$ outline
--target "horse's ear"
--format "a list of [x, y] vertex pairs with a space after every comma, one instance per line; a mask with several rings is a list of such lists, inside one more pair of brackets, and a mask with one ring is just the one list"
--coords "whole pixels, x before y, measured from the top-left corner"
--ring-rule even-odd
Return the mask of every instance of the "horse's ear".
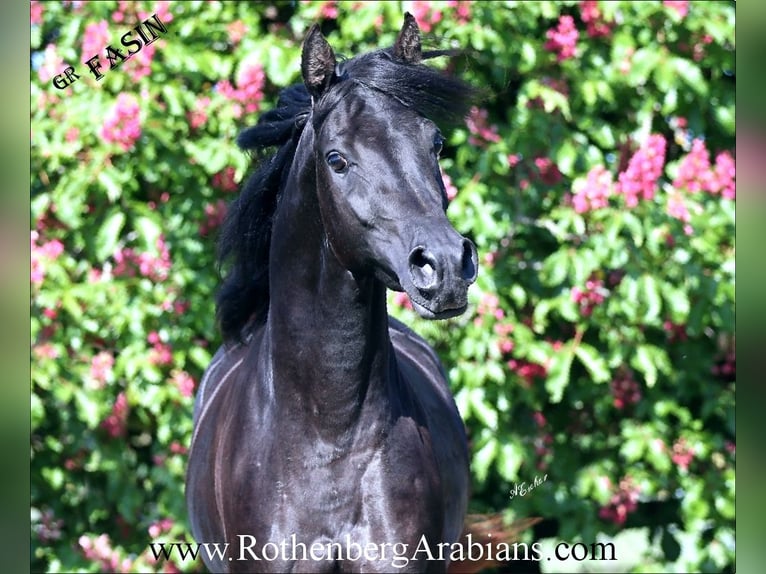
[[335, 76], [336, 62], [333, 50], [321, 33], [317, 24], [314, 24], [309, 31], [303, 43], [301, 68], [304, 84], [313, 98], [317, 100], [331, 84]]
[[419, 63], [422, 56], [420, 36], [420, 31], [414, 16], [407, 11], [404, 16], [404, 23], [395, 43], [393, 50], [395, 58], [406, 63], [415, 64]]

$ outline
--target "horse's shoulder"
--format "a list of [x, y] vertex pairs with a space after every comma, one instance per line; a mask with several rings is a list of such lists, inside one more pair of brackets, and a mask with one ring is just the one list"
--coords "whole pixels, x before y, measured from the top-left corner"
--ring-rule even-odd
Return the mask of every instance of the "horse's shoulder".
[[440, 373], [442, 377], [446, 379], [441, 361], [432, 347], [423, 338], [410, 328], [400, 321], [392, 317], [389, 317], [389, 335], [392, 343], [397, 354], [398, 358], [404, 358], [416, 362], [429, 372]]
[[454, 400], [450, 391], [446, 373], [438, 356], [434, 350], [423, 338], [401, 322], [393, 318], [389, 318], [389, 334], [400, 371], [420, 400], [430, 404], [437, 396], [439, 401], [454, 406]]
[[245, 361], [254, 343], [252, 334], [242, 341], [234, 343], [225, 343], [219, 347], [209, 364], [204, 373], [196, 394], [194, 410], [194, 424], [196, 425], [203, 412], [222, 388], [229, 382], [235, 380], [234, 376]]

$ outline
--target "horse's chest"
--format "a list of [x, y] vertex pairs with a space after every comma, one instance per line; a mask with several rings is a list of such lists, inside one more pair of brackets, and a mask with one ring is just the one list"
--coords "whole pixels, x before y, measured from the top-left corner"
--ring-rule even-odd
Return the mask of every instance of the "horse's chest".
[[[376, 528], [384, 523], [392, 525], [402, 522], [420, 526], [432, 522], [441, 509], [441, 485], [436, 462], [429, 446], [429, 438], [421, 432], [412, 434], [413, 428], [395, 428], [388, 433], [387, 439], [375, 447], [361, 446], [346, 453], [329, 456], [322, 453], [293, 451], [274, 469], [260, 469], [265, 480], [252, 480], [252, 484], [272, 491], [275, 495], [273, 508], [263, 509], [273, 517], [287, 536], [296, 531], [313, 531], [332, 536], [339, 536], [355, 527]], [[411, 419], [401, 424], [412, 426]]]

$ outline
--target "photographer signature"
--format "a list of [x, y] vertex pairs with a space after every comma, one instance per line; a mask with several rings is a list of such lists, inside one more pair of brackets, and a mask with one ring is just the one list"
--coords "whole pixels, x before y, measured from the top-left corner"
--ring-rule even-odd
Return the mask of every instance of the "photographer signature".
[[542, 484], [547, 480], [547, 473], [541, 477], [536, 476], [531, 484], [526, 483], [528, 482], [523, 482], [519, 484], [514, 484], [513, 488], [509, 491], [510, 499], [512, 499], [517, 496], [524, 496]]

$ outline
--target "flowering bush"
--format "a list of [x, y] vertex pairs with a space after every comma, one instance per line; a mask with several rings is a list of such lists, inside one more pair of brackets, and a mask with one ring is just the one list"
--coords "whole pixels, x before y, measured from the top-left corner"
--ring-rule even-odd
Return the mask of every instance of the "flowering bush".
[[[441, 160], [453, 223], [476, 243], [483, 261], [468, 313], [445, 323], [418, 321], [406, 296], [392, 293], [389, 309], [429, 339], [445, 363], [471, 439], [474, 511], [505, 511], [515, 517], [542, 516], [548, 532], [563, 540], [593, 542], [597, 534], [644, 526], [649, 550], [640, 560], [644, 569], [731, 571], [734, 551], [734, 229], [735, 193], [733, 5], [720, 2], [556, 2], [533, 3], [409, 2], [191, 3], [188, 2], [31, 2], [31, 153], [32, 569], [42, 571], [200, 571], [200, 562], [153, 556], [150, 541], [189, 541], [183, 489], [194, 390], [220, 339], [214, 325], [215, 235], [250, 160], [233, 145], [237, 132], [273, 106], [280, 88], [299, 80], [300, 42], [311, 21], [320, 20], [334, 47], [348, 56], [393, 42], [405, 8], [415, 15], [433, 47], [464, 46], [467, 55], [442, 64], [483, 89], [485, 96], [448, 140]], [[168, 31], [112, 69], [106, 48], [155, 14]], [[538, 471], [548, 478], [525, 496], [508, 497], [513, 484], [533, 481]], [[71, 65], [80, 79], [59, 89], [53, 80]], [[104, 76], [96, 81], [85, 62], [96, 56]], [[680, 536], [689, 539], [693, 551], [680, 554]]]

